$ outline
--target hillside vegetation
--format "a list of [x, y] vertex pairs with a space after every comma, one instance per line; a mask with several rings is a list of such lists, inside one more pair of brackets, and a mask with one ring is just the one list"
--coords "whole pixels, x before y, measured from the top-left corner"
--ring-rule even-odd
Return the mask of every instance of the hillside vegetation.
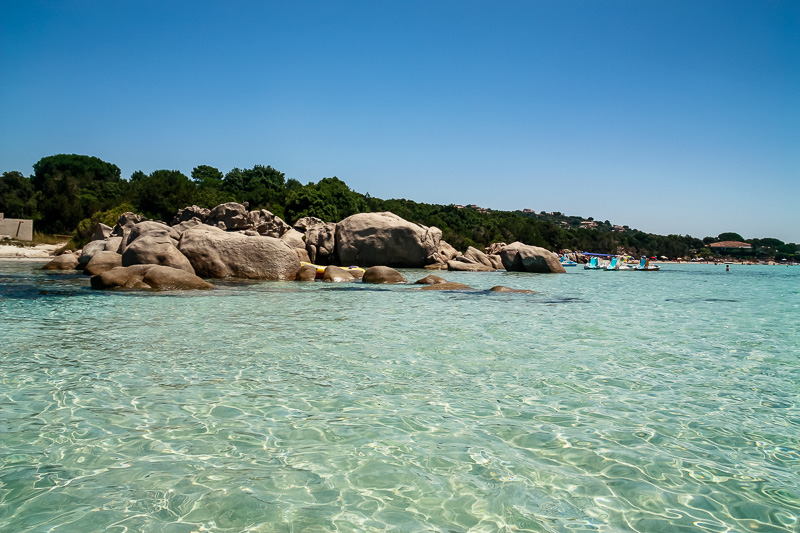
[[[744, 241], [739, 234], [727, 233], [702, 239], [687, 235], [657, 235], [580, 217], [551, 213], [495, 211], [469, 206], [427, 204], [405, 199], [380, 199], [351, 190], [345, 182], [334, 176], [304, 185], [270, 166], [257, 165], [248, 169], [235, 168], [224, 174], [216, 168], [206, 165], [196, 166], [189, 177], [176, 170], [157, 170], [149, 174], [136, 170], [128, 180], [122, 178], [116, 165], [86, 155], [60, 154], [42, 158], [33, 167], [34, 173], [28, 177], [17, 171], [6, 171], [0, 177], [0, 210], [9, 218], [32, 218], [39, 232], [58, 234], [74, 234], [77, 241], [87, 240], [94, 225], [99, 221], [111, 225], [122, 212], [131, 211], [169, 222], [178, 209], [191, 205], [210, 207], [229, 201], [248, 203], [250, 209], [264, 208], [292, 223], [303, 216], [315, 216], [334, 223], [355, 213], [390, 211], [408, 220], [442, 229], [445, 240], [461, 251], [470, 246], [482, 248], [492, 243], [520, 241], [556, 251], [565, 249], [602, 253], [678, 257], [710, 257], [714, 254], [707, 244], [727, 240]], [[797, 245], [772, 238], [746, 240], [754, 247], [744, 256], [756, 259], [800, 259]]]

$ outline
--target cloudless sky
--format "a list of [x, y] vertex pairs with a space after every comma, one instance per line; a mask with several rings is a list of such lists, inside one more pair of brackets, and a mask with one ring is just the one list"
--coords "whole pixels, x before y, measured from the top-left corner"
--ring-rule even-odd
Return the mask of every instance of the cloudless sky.
[[136, 170], [178, 169], [189, 176], [193, 167], [207, 163], [224, 171], [267, 164], [304, 183], [336, 175], [356, 191], [383, 198], [406, 198], [429, 203], [473, 203], [501, 211], [530, 208], [606, 220], [661, 234], [716, 235], [725, 231], [800, 243], [800, 2], [794, 0], [510, 1], [178, 1], [0, 0], [0, 171], [18, 170], [28, 175], [39, 158], [59, 153], [89, 154], [118, 165], [126, 178]]

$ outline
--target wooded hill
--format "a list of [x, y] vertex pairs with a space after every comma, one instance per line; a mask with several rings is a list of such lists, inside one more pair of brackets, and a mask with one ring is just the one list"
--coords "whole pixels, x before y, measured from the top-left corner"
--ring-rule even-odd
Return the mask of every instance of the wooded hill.
[[[622, 226], [615, 228], [609, 221], [580, 225], [584, 218], [553, 213], [490, 211], [472, 206], [426, 204], [404, 199], [380, 199], [353, 191], [338, 177], [325, 178], [305, 185], [270, 166], [257, 165], [249, 169], [235, 168], [224, 174], [216, 168], [205, 165], [196, 166], [189, 177], [176, 170], [157, 170], [149, 174], [136, 170], [128, 180], [122, 178], [119, 167], [91, 156], [60, 154], [42, 158], [33, 167], [34, 173], [28, 177], [17, 171], [4, 172], [0, 178], [0, 210], [9, 218], [32, 218], [41, 233], [75, 234], [77, 241], [87, 240], [92, 227], [99, 221], [111, 225], [122, 212], [131, 211], [169, 222], [178, 209], [191, 205], [209, 208], [228, 201], [247, 202], [250, 209], [265, 208], [290, 223], [304, 216], [316, 216], [326, 221], [337, 222], [355, 213], [390, 211], [408, 220], [442, 229], [444, 240], [463, 252], [469, 245], [481, 249], [493, 242], [523, 242], [557, 251], [565, 249], [615, 254], [624, 251], [635, 256], [710, 257], [714, 254], [707, 244], [727, 240], [744, 241], [740, 235], [731, 232], [701, 239], [686, 235], [657, 235]], [[754, 247], [745, 257], [800, 260], [799, 246], [772, 238], [746, 240]]]

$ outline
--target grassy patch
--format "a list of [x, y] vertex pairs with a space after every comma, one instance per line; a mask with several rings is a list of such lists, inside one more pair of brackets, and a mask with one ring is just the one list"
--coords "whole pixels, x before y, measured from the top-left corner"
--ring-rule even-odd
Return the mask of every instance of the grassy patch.
[[1, 244], [25, 248], [33, 247], [44, 244], [50, 244], [54, 245], [58, 244], [62, 244], [68, 241], [71, 237], [62, 235], [51, 235], [34, 232], [32, 241], [24, 241], [16, 239], [6, 239], [0, 242]]

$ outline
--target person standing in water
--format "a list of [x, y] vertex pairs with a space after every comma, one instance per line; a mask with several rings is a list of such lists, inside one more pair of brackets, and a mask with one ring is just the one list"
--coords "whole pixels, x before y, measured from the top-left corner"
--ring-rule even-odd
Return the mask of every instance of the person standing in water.
[[726, 265], [726, 272], [729, 272], [730, 270], [730, 266], [728, 265]]

